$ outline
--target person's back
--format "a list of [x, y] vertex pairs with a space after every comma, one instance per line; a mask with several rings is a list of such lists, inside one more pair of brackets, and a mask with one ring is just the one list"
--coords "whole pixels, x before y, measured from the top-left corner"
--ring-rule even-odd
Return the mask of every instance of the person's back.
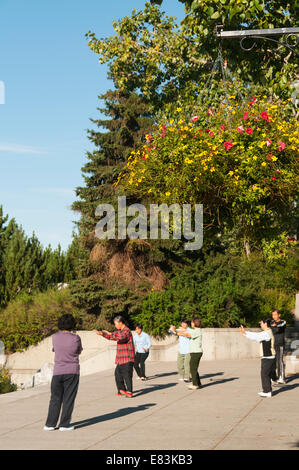
[[43, 430], [50, 431], [55, 430], [61, 412], [59, 430], [63, 431], [67, 431], [75, 429], [70, 424], [73, 409], [76, 396], [78, 390], [80, 369], [79, 362], [79, 355], [82, 351], [81, 337], [71, 332], [76, 329], [76, 322], [74, 318], [71, 314], [65, 314], [58, 318], [58, 332], [52, 335], [52, 342], [53, 346], [52, 350], [55, 352], [53, 376], [51, 382], [51, 395], [46, 423]]
[[69, 331], [59, 331], [52, 336], [53, 348], [54, 353], [55, 351], [54, 368], [53, 375], [70, 374], [79, 374], [80, 369], [79, 360], [79, 355], [82, 351], [81, 340], [79, 336]]

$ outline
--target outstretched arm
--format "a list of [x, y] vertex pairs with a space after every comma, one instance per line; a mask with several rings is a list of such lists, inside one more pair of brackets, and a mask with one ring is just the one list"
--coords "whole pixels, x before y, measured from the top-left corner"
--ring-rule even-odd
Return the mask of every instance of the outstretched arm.
[[190, 337], [191, 337], [191, 335], [189, 331], [179, 330], [181, 329], [175, 329], [177, 328], [173, 325], [171, 325], [170, 330], [175, 334], [179, 336]]

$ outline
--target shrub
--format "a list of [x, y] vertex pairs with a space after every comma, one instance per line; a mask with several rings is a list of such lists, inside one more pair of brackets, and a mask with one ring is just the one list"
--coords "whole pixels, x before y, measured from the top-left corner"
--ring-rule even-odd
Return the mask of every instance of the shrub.
[[269, 264], [259, 255], [249, 260], [229, 254], [210, 254], [203, 260], [199, 260], [173, 277], [168, 287], [163, 292], [151, 292], [143, 302], [140, 311], [135, 316], [135, 321], [143, 324], [144, 329], [153, 335], [162, 336], [166, 334], [171, 323], [178, 324], [183, 317], [191, 318], [195, 314], [201, 317], [203, 327], [237, 327], [241, 324], [256, 327], [260, 318], [271, 315], [274, 308], [279, 308], [289, 323], [291, 319], [290, 310], [294, 308], [295, 298], [295, 271], [292, 266], [297, 262], [294, 251], [290, 258]]
[[12, 392], [17, 390], [17, 385], [11, 383], [11, 381], [9, 373], [6, 369], [2, 368], [0, 368], [0, 394], [2, 394]]
[[80, 310], [73, 306], [68, 289], [59, 290], [53, 289], [46, 292], [22, 296], [9, 304], [6, 309], [0, 312], [0, 339], [4, 342], [7, 352], [13, 352], [18, 351], [37, 343], [57, 330], [57, 321], [59, 316], [66, 313], [71, 313], [78, 321], [80, 326], [81, 319]]

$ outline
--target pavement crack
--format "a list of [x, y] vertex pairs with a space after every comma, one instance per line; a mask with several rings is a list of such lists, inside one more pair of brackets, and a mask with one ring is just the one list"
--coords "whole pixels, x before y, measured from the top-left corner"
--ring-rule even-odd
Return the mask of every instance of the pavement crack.
[[210, 450], [215, 450], [231, 433], [248, 417], [258, 406], [263, 400], [262, 398], [243, 416], [224, 436], [223, 437], [223, 438], [218, 441]]

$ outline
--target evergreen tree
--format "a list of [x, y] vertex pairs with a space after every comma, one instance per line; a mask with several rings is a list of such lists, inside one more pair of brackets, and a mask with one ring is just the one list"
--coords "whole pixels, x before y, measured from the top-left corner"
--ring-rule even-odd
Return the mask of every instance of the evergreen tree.
[[98, 204], [105, 203], [115, 204], [116, 196], [113, 184], [126, 162], [131, 151], [139, 146], [141, 141], [152, 126], [153, 120], [149, 113], [147, 103], [136, 94], [116, 90], [107, 92], [99, 97], [105, 104], [104, 108], [97, 109], [110, 119], [90, 119], [97, 126], [97, 130], [88, 130], [88, 138], [95, 145], [96, 150], [87, 153], [88, 162], [81, 168], [85, 182], [85, 186], [76, 188], [76, 193], [79, 198], [73, 205], [73, 210], [80, 212], [79, 233], [84, 246], [90, 249], [94, 242], [91, 236], [96, 224], [95, 211]]
[[50, 287], [56, 287], [58, 283], [67, 282], [75, 277], [77, 262], [77, 258], [75, 255], [74, 242], [65, 254], [59, 245], [54, 251], [49, 245], [45, 250], [34, 233], [31, 237], [27, 236], [22, 228], [18, 226], [14, 219], [9, 220], [8, 216], [4, 216], [2, 206], [0, 206], [0, 308], [5, 306], [23, 292], [30, 294], [36, 291], [43, 291]]

